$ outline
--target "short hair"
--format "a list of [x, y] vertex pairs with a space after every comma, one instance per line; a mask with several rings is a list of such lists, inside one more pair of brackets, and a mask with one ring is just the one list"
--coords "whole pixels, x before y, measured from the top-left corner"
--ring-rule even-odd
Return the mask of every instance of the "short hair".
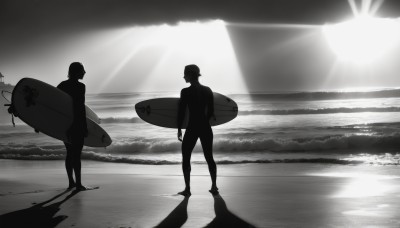
[[77, 78], [84, 72], [85, 72], [84, 68], [82, 63], [78, 62], [74, 62], [70, 64], [68, 73], [68, 77], [71, 78]]

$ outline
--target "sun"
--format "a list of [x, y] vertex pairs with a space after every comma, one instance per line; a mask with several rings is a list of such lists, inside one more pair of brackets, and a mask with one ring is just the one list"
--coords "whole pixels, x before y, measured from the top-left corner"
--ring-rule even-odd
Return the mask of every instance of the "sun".
[[374, 60], [379, 58], [386, 54], [397, 45], [399, 44], [400, 38], [400, 24], [399, 19], [379, 18], [363, 15], [364, 16], [359, 16], [350, 21], [332, 25], [325, 25], [323, 28], [323, 32], [331, 48], [340, 60], [362, 63], [369, 63]]

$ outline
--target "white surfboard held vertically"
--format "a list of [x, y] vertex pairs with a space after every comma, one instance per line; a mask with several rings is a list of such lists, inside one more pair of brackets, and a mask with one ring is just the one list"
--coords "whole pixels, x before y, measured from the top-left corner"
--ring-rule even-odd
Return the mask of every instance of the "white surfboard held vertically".
[[[179, 98], [157, 98], [139, 102], [135, 105], [135, 109], [139, 117], [145, 121], [151, 124], [158, 126], [170, 128], [177, 128], [177, 121]], [[238, 107], [235, 101], [221, 94], [214, 92], [214, 112], [215, 118], [212, 118], [210, 121], [211, 126], [214, 126], [226, 123], [232, 120], [237, 116], [238, 112]], [[189, 118], [189, 111], [187, 108], [182, 128], [185, 129], [187, 126]]]
[[[23, 78], [18, 82], [13, 91], [12, 96], [12, 105], [16, 116], [35, 129], [47, 135], [65, 142], [69, 142], [66, 135], [67, 129], [71, 126], [73, 119], [73, 107], [72, 98], [66, 93], [48, 84], [38, 80], [30, 78]], [[105, 147], [110, 145], [112, 141], [110, 137], [104, 129], [97, 124], [101, 122], [99, 118], [90, 108], [86, 107], [86, 113], [88, 132], [88, 137], [85, 138], [84, 145], [92, 147]]]

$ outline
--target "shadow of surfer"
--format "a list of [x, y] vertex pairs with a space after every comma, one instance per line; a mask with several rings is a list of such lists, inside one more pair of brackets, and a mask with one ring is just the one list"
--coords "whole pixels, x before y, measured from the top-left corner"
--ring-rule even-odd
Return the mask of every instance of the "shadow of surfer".
[[35, 205], [29, 208], [16, 211], [1, 215], [0, 218], [0, 227], [35, 227], [48, 228], [56, 226], [69, 216], [63, 215], [59, 215], [55, 216], [58, 211], [59, 211], [62, 204], [79, 192], [78, 190], [73, 191], [66, 197], [61, 201], [45, 206], [43, 206], [47, 204], [67, 193], [71, 190], [66, 190], [61, 193], [55, 196], [48, 200]]
[[234, 214], [228, 210], [227, 206], [223, 198], [218, 194], [214, 195], [213, 194], [214, 200], [214, 208], [216, 216], [213, 221], [212, 221], [207, 225], [204, 227], [211, 228], [215, 227], [218, 228], [222, 228], [226, 227], [228, 228], [232, 227], [239, 228], [251, 228], [256, 227], [251, 224], [248, 223]]
[[159, 228], [164, 228], [180, 227], [184, 225], [188, 218], [187, 208], [188, 206], [189, 197], [185, 197], [183, 201], [170, 213], [167, 217], [156, 226], [154, 227]]

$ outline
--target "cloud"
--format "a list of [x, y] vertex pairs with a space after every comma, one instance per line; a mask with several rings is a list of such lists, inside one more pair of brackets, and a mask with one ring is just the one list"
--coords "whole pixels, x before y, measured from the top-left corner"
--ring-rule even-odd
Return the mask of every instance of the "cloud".
[[[285, 28], [281, 29], [249, 27], [245, 25], [254, 23], [259, 25], [276, 23], [280, 24], [321, 25], [343, 21], [353, 16], [348, 0], [216, 0], [121, 0], [117, 1], [105, 0], [28, 0], [0, 0], [0, 6], [0, 49], [3, 53], [0, 57], [0, 67], [2, 72], [8, 75], [22, 74], [18, 70], [22, 64], [27, 71], [38, 75], [35, 66], [43, 66], [44, 55], [50, 51], [57, 53], [59, 64], [49, 64], [46, 68], [52, 67], [57, 69], [69, 62], [65, 49], [78, 50], [76, 55], [82, 54], [76, 44], [82, 37], [124, 27], [169, 24], [176, 24], [181, 21], [202, 21], [221, 19], [229, 23], [227, 27], [241, 69], [246, 77], [248, 87], [256, 90], [273, 89], [277, 90], [290, 89], [306, 89], [318, 87], [327, 82], [325, 77], [316, 78], [315, 75], [328, 75], [332, 65], [333, 58], [317, 30], [312, 28], [292, 29]], [[382, 17], [400, 17], [400, 0], [385, 0], [376, 14]], [[359, 9], [363, 0], [354, 0]], [[64, 71], [53, 71], [60, 76]]]
[[[348, 1], [344, 0], [250, 0], [242, 1], [220, 0], [216, 1], [210, 0], [173, 0], [169, 1], [161, 0], [137, 0], [133, 1], [127, 0], [112, 1], [108, 0], [71, 0], [67, 1], [39, 0], [26, 1], [22, 0], [1, 0], [0, 5], [0, 25], [2, 29], [2, 34], [15, 34], [7, 37], [39, 36], [54, 33], [65, 34], [71, 32], [80, 32], [94, 29], [138, 25], [161, 24], [167, 23], [172, 24], [182, 21], [187, 21], [221, 19], [228, 22], [245, 23], [280, 23], [303, 24], [321, 24], [340, 21], [353, 16]], [[377, 14], [386, 17], [398, 17], [400, 13], [400, 2], [393, 0], [385, 0]], [[362, 0], [354, 0], [360, 4]], [[4, 36], [0, 39], [9, 39]]]
[[48, 28], [63, 27], [112, 26], [124, 24], [129, 25], [137, 24], [141, 25], [167, 23], [175, 23], [179, 21], [204, 20], [217, 18], [233, 22], [260, 22], [267, 23], [271, 22], [290, 23], [322, 23], [337, 20], [342, 16], [352, 14], [349, 5], [346, 0], [304, 0], [300, 1], [286, 0], [257, 0], [235, 1], [222, 0], [216, 1], [207, 0], [193, 1], [137, 0], [133, 1], [123, 0], [118, 1], [100, 0], [64, 1], [44, 0], [38, 1], [6, 0], [0, 3], [2, 10], [0, 17], [3, 25], [11, 25], [16, 26], [26, 24], [33, 24], [37, 27]]

